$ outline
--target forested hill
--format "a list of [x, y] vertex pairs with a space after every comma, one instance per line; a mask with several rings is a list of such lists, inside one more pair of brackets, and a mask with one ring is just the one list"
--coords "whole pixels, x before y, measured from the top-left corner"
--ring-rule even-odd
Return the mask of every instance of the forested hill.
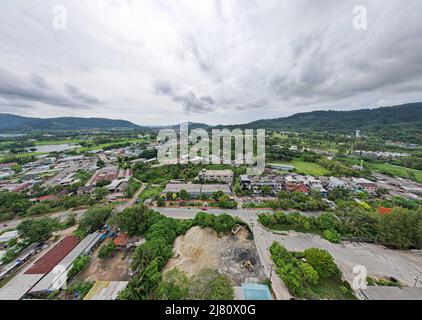
[[130, 129], [139, 128], [138, 126], [128, 121], [122, 120], [115, 120], [99, 118], [76, 118], [72, 117], [52, 118], [47, 119], [23, 117], [10, 114], [0, 114], [0, 131], [9, 131], [13, 130], [20, 131], [43, 130], [71, 130], [94, 129]]
[[306, 113], [300, 113], [289, 117], [256, 121], [242, 126], [250, 128], [258, 128], [299, 131], [305, 131], [307, 130], [314, 131], [339, 132], [350, 133], [358, 129], [365, 133], [376, 133], [382, 137], [400, 140], [400, 137], [407, 137], [415, 135], [413, 138], [422, 137], [422, 103], [413, 103], [398, 106], [349, 111], [317, 111]]

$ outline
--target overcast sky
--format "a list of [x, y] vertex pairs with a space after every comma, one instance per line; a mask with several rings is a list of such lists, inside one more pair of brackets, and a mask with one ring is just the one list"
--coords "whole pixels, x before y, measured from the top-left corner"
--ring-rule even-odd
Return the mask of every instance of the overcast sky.
[[[0, 112], [39, 117], [74, 116], [118, 118], [146, 125], [173, 124], [185, 120], [215, 124], [243, 123], [263, 118], [275, 118], [306, 111], [325, 109], [345, 110], [422, 101], [422, 0], [416, 0], [246, 0], [180, 0], [2, 0], [0, 12]], [[353, 8], [360, 4], [367, 6], [367, 30], [353, 29]], [[60, 3], [67, 9], [67, 30], [53, 29], [53, 8]]]

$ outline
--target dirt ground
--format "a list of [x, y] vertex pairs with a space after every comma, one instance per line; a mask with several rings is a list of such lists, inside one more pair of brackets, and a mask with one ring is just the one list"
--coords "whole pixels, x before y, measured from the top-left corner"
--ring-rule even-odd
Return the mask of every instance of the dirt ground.
[[79, 277], [80, 280], [97, 281], [127, 281], [130, 279], [129, 272], [130, 258], [130, 254], [126, 254], [123, 252], [118, 252], [111, 258], [104, 260], [98, 258], [99, 249], [98, 247], [92, 256], [91, 262], [87, 269], [82, 272]]
[[[163, 270], [163, 274], [176, 267], [184, 271], [190, 276], [205, 268], [214, 268], [230, 277], [235, 285], [239, 285], [246, 282], [253, 283], [262, 282], [265, 278], [253, 240], [247, 240], [248, 231], [243, 228], [236, 236], [230, 235], [219, 237], [215, 231], [211, 229], [202, 229], [198, 227], [193, 227], [186, 234], [177, 238], [175, 242], [173, 253], [173, 257], [167, 264]], [[251, 272], [242, 266], [244, 261], [250, 261], [253, 267], [253, 271]]]

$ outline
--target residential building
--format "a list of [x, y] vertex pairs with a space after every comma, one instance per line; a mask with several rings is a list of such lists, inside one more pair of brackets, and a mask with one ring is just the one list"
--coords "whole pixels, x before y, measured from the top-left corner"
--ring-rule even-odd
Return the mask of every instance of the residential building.
[[198, 180], [206, 181], [219, 182], [230, 184], [233, 184], [234, 174], [232, 170], [207, 170], [203, 169], [198, 175]]

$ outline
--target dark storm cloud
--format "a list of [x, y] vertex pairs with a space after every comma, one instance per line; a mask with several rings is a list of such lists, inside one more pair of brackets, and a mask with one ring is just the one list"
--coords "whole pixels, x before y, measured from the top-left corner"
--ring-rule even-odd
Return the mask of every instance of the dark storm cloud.
[[216, 103], [212, 97], [208, 95], [204, 96], [199, 96], [190, 90], [183, 92], [179, 89], [173, 84], [168, 81], [158, 81], [153, 85], [154, 93], [159, 95], [163, 95], [168, 97], [175, 102], [180, 103], [183, 107], [184, 111], [188, 113], [205, 113], [213, 111], [216, 107]]
[[66, 85], [65, 90], [66, 88], [66, 91], [73, 100], [81, 102], [85, 104], [86, 105], [100, 105], [101, 101], [95, 97], [91, 95], [81, 92], [81, 90], [75, 87], [70, 85]]
[[92, 96], [81, 92], [78, 88], [68, 85], [65, 88], [65, 92], [61, 92], [62, 90], [53, 88], [49, 85], [45, 78], [36, 74], [32, 74], [30, 78], [26, 79], [9, 71], [0, 68], [0, 96], [3, 101], [3, 106], [7, 102], [12, 106], [19, 106], [22, 108], [34, 106], [30, 103], [40, 103], [56, 107], [85, 108], [95, 105], [99, 105], [100, 101]]

